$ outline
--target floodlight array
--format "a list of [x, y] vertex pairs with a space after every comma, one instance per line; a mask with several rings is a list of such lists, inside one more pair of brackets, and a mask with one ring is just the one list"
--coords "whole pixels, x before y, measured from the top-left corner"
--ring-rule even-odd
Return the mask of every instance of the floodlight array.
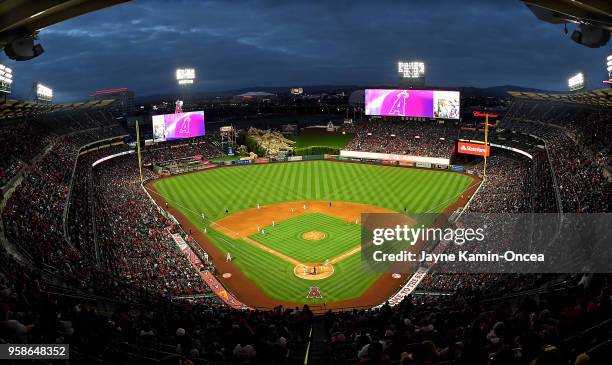
[[13, 83], [13, 78], [12, 69], [8, 67], [1, 64], [0, 65], [0, 82], [9, 84], [9, 85]]
[[188, 80], [192, 81], [189, 83], [192, 83], [195, 78], [195, 69], [191, 68], [181, 68], [176, 70], [176, 78], [179, 82], [183, 80]]
[[420, 78], [424, 77], [425, 73], [425, 64], [422, 62], [398, 62], [398, 73], [404, 78]]
[[568, 79], [568, 86], [571, 91], [582, 89], [584, 86], [584, 76], [581, 72], [577, 74]]
[[36, 89], [37, 97], [42, 100], [51, 100], [53, 96], [53, 90], [50, 88], [42, 84], [38, 83], [36, 87]]

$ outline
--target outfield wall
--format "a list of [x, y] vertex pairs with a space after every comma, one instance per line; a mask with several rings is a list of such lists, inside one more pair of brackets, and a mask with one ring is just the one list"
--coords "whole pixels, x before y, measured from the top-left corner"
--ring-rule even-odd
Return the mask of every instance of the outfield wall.
[[378, 164], [432, 169], [451, 170], [457, 172], [465, 172], [465, 168], [461, 166], [451, 165], [449, 159], [406, 155], [351, 151], [342, 150], [340, 155], [328, 155], [330, 154], [296, 156], [269, 158], [261, 158], [254, 160], [247, 159], [215, 162], [216, 166], [225, 166], [285, 162], [309, 161], [318, 160], [326, 160]]
[[400, 162], [428, 164], [435, 165], [450, 165], [450, 159], [446, 158], [439, 158], [422, 156], [418, 156], [398, 154], [380, 153], [359, 151], [341, 150], [340, 152], [340, 156], [352, 158], [356, 158], [376, 160], [396, 161]]

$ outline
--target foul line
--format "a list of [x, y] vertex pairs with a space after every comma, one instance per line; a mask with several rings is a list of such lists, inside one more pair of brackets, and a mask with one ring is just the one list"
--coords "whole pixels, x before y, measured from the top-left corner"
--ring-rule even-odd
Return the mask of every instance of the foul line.
[[[269, 253], [295, 266], [302, 265], [303, 263], [298, 261], [293, 258], [273, 249], [254, 240], [249, 237], [240, 237], [243, 241], [259, 249]], [[333, 264], [337, 263], [361, 251], [361, 246], [357, 246], [329, 260], [330, 263]], [[213, 221], [210, 226], [216, 225], [232, 232], [232, 231], [220, 225]], [[237, 237], [241, 235], [234, 232]]]
[[266, 246], [248, 237], [244, 237], [243, 240], [248, 243], [262, 250], [278, 257], [291, 264], [295, 266], [302, 264], [298, 261], [286, 255]]
[[334, 264], [357, 253], [359, 253], [361, 250], [361, 245], [360, 245], [356, 247], [344, 253], [343, 253], [336, 257], [331, 259], [329, 263]]

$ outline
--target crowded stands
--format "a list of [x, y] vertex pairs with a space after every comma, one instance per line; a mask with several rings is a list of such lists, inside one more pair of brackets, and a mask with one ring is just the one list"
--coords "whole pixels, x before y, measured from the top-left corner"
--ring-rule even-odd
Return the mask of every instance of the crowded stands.
[[459, 127], [455, 122], [445, 121], [398, 121], [366, 120], [368, 121], [357, 122], [345, 128], [346, 132], [353, 133], [354, 137], [345, 149], [349, 150], [411, 155], [433, 157], [449, 158], [452, 151], [459, 132]]
[[[321, 329], [331, 358], [343, 364], [530, 364], [596, 364], [610, 348], [609, 338], [612, 333], [612, 311], [609, 276], [555, 275], [437, 274], [427, 275], [413, 295], [405, 298], [399, 305], [328, 313], [317, 319], [309, 308], [238, 311], [223, 305], [172, 240], [171, 234], [181, 234], [200, 259], [207, 253], [159, 210], [142, 187], [135, 154], [122, 137], [129, 133], [104, 110], [82, 113], [63, 113], [0, 128], [2, 142], [23, 138], [24, 144], [4, 143], [0, 169], [3, 185], [21, 175], [22, 180], [6, 196], [2, 216], [6, 244], [16, 255], [0, 250], [0, 340], [13, 343], [70, 343], [74, 361], [98, 363], [196, 363], [285, 364], [309, 339], [311, 327]], [[487, 178], [466, 209], [470, 212], [538, 213], [551, 212], [609, 212], [611, 186], [604, 173], [609, 166], [610, 133], [602, 133], [602, 126], [610, 127], [609, 115], [563, 106], [549, 106], [516, 100], [491, 140], [528, 151], [533, 158], [495, 150], [488, 162]], [[346, 149], [436, 157], [452, 158], [461, 127], [453, 122], [373, 120], [350, 125], [345, 131], [356, 134]], [[145, 165], [199, 156], [207, 160], [221, 155], [209, 136], [143, 147]], [[483, 169], [479, 161], [467, 166], [476, 175]], [[101, 158], [120, 153], [124, 154], [92, 167]], [[150, 170], [144, 169], [145, 179], [157, 176]], [[208, 270], [214, 271], [214, 264], [203, 260]]]

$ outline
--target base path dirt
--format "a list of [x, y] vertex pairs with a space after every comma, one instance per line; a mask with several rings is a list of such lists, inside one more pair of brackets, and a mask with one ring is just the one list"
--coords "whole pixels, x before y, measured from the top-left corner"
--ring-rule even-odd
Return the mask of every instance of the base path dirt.
[[318, 201], [298, 201], [296, 202], [290, 202], [265, 205], [244, 210], [231, 214], [212, 223], [210, 226], [232, 238], [238, 238], [247, 237], [259, 232], [259, 229], [269, 226], [300, 215], [310, 213], [320, 213], [353, 223], [360, 224], [362, 213], [398, 213], [392, 210], [362, 203]]
[[[388, 209], [359, 203], [343, 202], [300, 201], [274, 204], [247, 209], [227, 216], [210, 224], [210, 227], [234, 239], [240, 239], [289, 263], [294, 266], [294, 273], [297, 277], [307, 280], [321, 280], [333, 275], [333, 265], [344, 259], [360, 252], [362, 247], [358, 246], [331, 259], [327, 265], [316, 263], [302, 263], [288, 256], [258, 242], [250, 238], [250, 235], [264, 231], [264, 227], [272, 225], [303, 214], [312, 213], [320, 213], [335, 217], [352, 223], [359, 224], [361, 219], [361, 215], [365, 213], [396, 213]], [[314, 231], [304, 233], [304, 239], [319, 240], [325, 237], [324, 232]], [[405, 217], [405, 223], [411, 225], [416, 222], [411, 218]], [[313, 275], [312, 270], [319, 267], [319, 272]]]

